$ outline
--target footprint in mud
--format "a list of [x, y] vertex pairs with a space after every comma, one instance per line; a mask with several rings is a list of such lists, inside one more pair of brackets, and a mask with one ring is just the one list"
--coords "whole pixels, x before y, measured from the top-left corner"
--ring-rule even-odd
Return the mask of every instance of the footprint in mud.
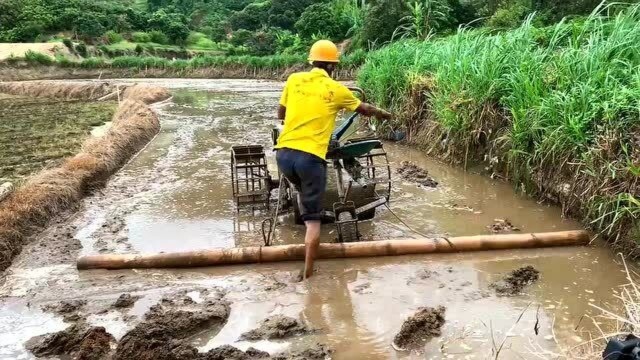
[[367, 282], [356, 286], [354, 287], [353, 291], [358, 294], [363, 294], [372, 293], [371, 289], [370, 291], [371, 283]]

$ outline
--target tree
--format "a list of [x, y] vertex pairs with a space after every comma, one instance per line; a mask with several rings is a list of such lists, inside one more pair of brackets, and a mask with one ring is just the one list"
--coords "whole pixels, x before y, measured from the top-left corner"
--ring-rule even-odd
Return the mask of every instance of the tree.
[[130, 26], [135, 30], [143, 30], [147, 29], [149, 22], [149, 18], [148, 14], [138, 10], [130, 8], [126, 10], [127, 21], [132, 25]]
[[271, 55], [275, 53], [276, 47], [276, 35], [272, 32], [260, 31], [255, 33], [248, 39], [247, 44], [250, 54], [254, 55], [259, 56]]
[[234, 32], [232, 37], [231, 39], [231, 43], [235, 46], [246, 46], [252, 36], [252, 35], [251, 31], [245, 29], [241, 29]]
[[345, 23], [341, 21], [341, 18], [335, 14], [330, 4], [318, 3], [307, 7], [295, 24], [295, 27], [299, 34], [304, 38], [310, 38], [315, 34], [322, 33], [333, 39], [342, 40], [347, 30], [344, 26]]
[[403, 0], [375, 0], [370, 5], [369, 11], [366, 12], [362, 30], [362, 39], [365, 45], [373, 46], [379, 46], [391, 40], [395, 31], [401, 23], [402, 19], [409, 14], [408, 8]]
[[80, 35], [86, 39], [89, 40], [100, 37], [106, 30], [104, 26], [100, 22], [96, 21], [96, 15], [91, 13], [81, 14], [76, 20], [75, 24], [75, 31]]
[[166, 34], [173, 43], [178, 44], [183, 44], [189, 35], [190, 29], [184, 24], [176, 21], [170, 23], [166, 30]]
[[268, 11], [268, 19], [269, 25], [283, 28], [284, 29], [293, 30], [296, 22], [307, 7], [315, 3], [323, 2], [321, 0], [271, 0], [271, 6]]
[[252, 30], [256, 30], [263, 26], [263, 22], [267, 17], [269, 8], [266, 4], [254, 3], [244, 8], [242, 11], [234, 13], [229, 20], [231, 25], [234, 30], [241, 29]]

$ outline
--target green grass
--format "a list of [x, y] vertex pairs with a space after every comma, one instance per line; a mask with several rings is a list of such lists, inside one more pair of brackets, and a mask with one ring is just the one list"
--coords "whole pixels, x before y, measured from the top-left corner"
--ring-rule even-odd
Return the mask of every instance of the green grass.
[[[464, 163], [494, 158], [499, 161], [493, 168], [530, 194], [555, 196], [566, 211], [583, 217], [586, 222], [613, 240], [624, 238], [631, 228], [638, 227], [640, 212], [640, 102], [640, 6], [634, 5], [617, 14], [604, 7], [583, 21], [572, 23], [562, 22], [550, 28], [536, 29], [529, 18], [519, 29], [498, 33], [460, 30], [456, 35], [427, 42], [406, 41], [395, 43], [369, 55], [358, 77], [359, 85], [367, 90], [375, 101], [404, 115], [397, 126], [410, 127], [415, 140], [433, 153], [455, 162]], [[568, 186], [569, 194], [559, 190]]]
[[151, 49], [171, 51], [179, 52], [185, 49], [198, 53], [222, 53], [218, 44], [206, 38], [201, 38], [192, 44], [190, 44], [183, 48], [177, 45], [160, 44], [152, 42], [140, 43], [133, 42], [126, 40], [117, 43], [105, 45], [110, 51], [134, 51], [137, 45], [141, 45], [145, 49]]
[[[83, 59], [82, 61], [72, 61], [60, 58], [50, 60], [57, 65], [63, 67], [98, 68], [159, 69], [185, 70], [212, 67], [238, 68], [243, 67], [249, 70], [283, 70], [289, 67], [306, 64], [306, 54], [289, 55], [255, 56], [244, 55], [240, 56], [231, 56], [213, 55], [216, 53], [206, 53], [187, 60], [181, 59], [174, 60], [161, 57], [149, 56], [122, 56], [109, 59], [95, 57]], [[366, 54], [362, 52], [357, 52], [343, 57], [341, 68], [352, 70], [356, 69], [366, 60]], [[12, 63], [22, 60], [36, 64], [40, 63], [40, 58], [31, 58], [29, 59], [11, 59]]]
[[92, 127], [101, 125], [112, 118], [117, 105], [115, 102], [69, 102], [48, 99], [20, 97], [0, 94], [0, 182], [5, 181], [19, 182], [26, 177], [48, 165], [54, 165], [66, 157], [76, 154], [79, 150], [82, 143], [87, 137]]

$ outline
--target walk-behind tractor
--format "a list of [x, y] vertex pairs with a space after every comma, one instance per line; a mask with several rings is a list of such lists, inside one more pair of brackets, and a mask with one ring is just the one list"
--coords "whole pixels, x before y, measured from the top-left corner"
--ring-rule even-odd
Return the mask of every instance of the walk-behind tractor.
[[[335, 223], [339, 242], [351, 242], [359, 240], [358, 221], [371, 219], [375, 216], [376, 208], [388, 204], [391, 187], [391, 172], [386, 153], [380, 140], [373, 137], [355, 138], [359, 114], [353, 113], [342, 117], [333, 133], [327, 156], [328, 168], [327, 190], [324, 198], [323, 223]], [[269, 239], [275, 223], [275, 216], [284, 211], [293, 212], [296, 224], [302, 224], [299, 191], [284, 177], [272, 177], [268, 169], [265, 152], [262, 145], [238, 145], [231, 148], [231, 171], [233, 194], [237, 206], [263, 206], [268, 209], [272, 201], [276, 201], [275, 215], [269, 226]], [[271, 134], [275, 146], [282, 126], [276, 126]], [[365, 100], [365, 93], [360, 89], [351, 87], [351, 90]]]

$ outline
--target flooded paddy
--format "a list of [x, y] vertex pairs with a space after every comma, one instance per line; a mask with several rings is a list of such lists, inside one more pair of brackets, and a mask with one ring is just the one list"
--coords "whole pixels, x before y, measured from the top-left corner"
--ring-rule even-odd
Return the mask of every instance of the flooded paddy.
[[[230, 80], [143, 80], [171, 88], [173, 100], [158, 106], [163, 131], [98, 193], [86, 199], [81, 211], [50, 227], [25, 249], [7, 272], [0, 289], [0, 358], [34, 358], [23, 346], [31, 337], [64, 329], [74, 321], [44, 307], [64, 301], [87, 301], [73, 313], [90, 325], [102, 326], [118, 340], [141, 321], [150, 308], [167, 298], [186, 295], [196, 303], [203, 303], [215, 293], [229, 303], [228, 320], [221, 326], [187, 336], [187, 341], [202, 352], [228, 344], [244, 350], [250, 347], [271, 353], [308, 348], [320, 342], [334, 351], [332, 359], [493, 359], [498, 348], [502, 359], [543, 359], [589, 340], [589, 334], [599, 335], [590, 315], [605, 329], [611, 325], [596, 317], [600, 312], [590, 304], [617, 310], [616, 289], [627, 280], [612, 251], [601, 246], [317, 261], [318, 274], [305, 282], [292, 282], [302, 263], [286, 263], [175, 270], [76, 271], [75, 260], [78, 255], [101, 253], [167, 252], [262, 244], [260, 225], [268, 213], [235, 208], [232, 197], [229, 163], [232, 144], [261, 144], [270, 149], [270, 133], [282, 84], [277, 82]], [[495, 219], [506, 219], [522, 231], [537, 232], [579, 229], [581, 224], [562, 218], [560, 210], [514, 193], [511, 185], [436, 162], [404, 144], [384, 144], [394, 172], [390, 208], [416, 231], [431, 236], [488, 234]], [[396, 351], [390, 344], [404, 321], [421, 307], [446, 306], [442, 335], [429, 341], [422, 352]], [[240, 340], [242, 334], [258, 327], [265, 318], [281, 314], [300, 320], [315, 331], [283, 339]], [[382, 207], [373, 220], [361, 223], [362, 239], [375, 240], [417, 236]], [[490, 284], [517, 268], [529, 264], [539, 271], [540, 279], [515, 296], [498, 296]], [[396, 173], [404, 160], [423, 168], [439, 183], [435, 188], [419, 187]], [[282, 216], [275, 235], [274, 244], [302, 243], [304, 227], [293, 225], [292, 216]], [[116, 308], [112, 306], [124, 292], [138, 298], [131, 307]], [[323, 241], [334, 241], [336, 235], [331, 225], [323, 226]], [[270, 168], [275, 171], [275, 155], [269, 150]]]

